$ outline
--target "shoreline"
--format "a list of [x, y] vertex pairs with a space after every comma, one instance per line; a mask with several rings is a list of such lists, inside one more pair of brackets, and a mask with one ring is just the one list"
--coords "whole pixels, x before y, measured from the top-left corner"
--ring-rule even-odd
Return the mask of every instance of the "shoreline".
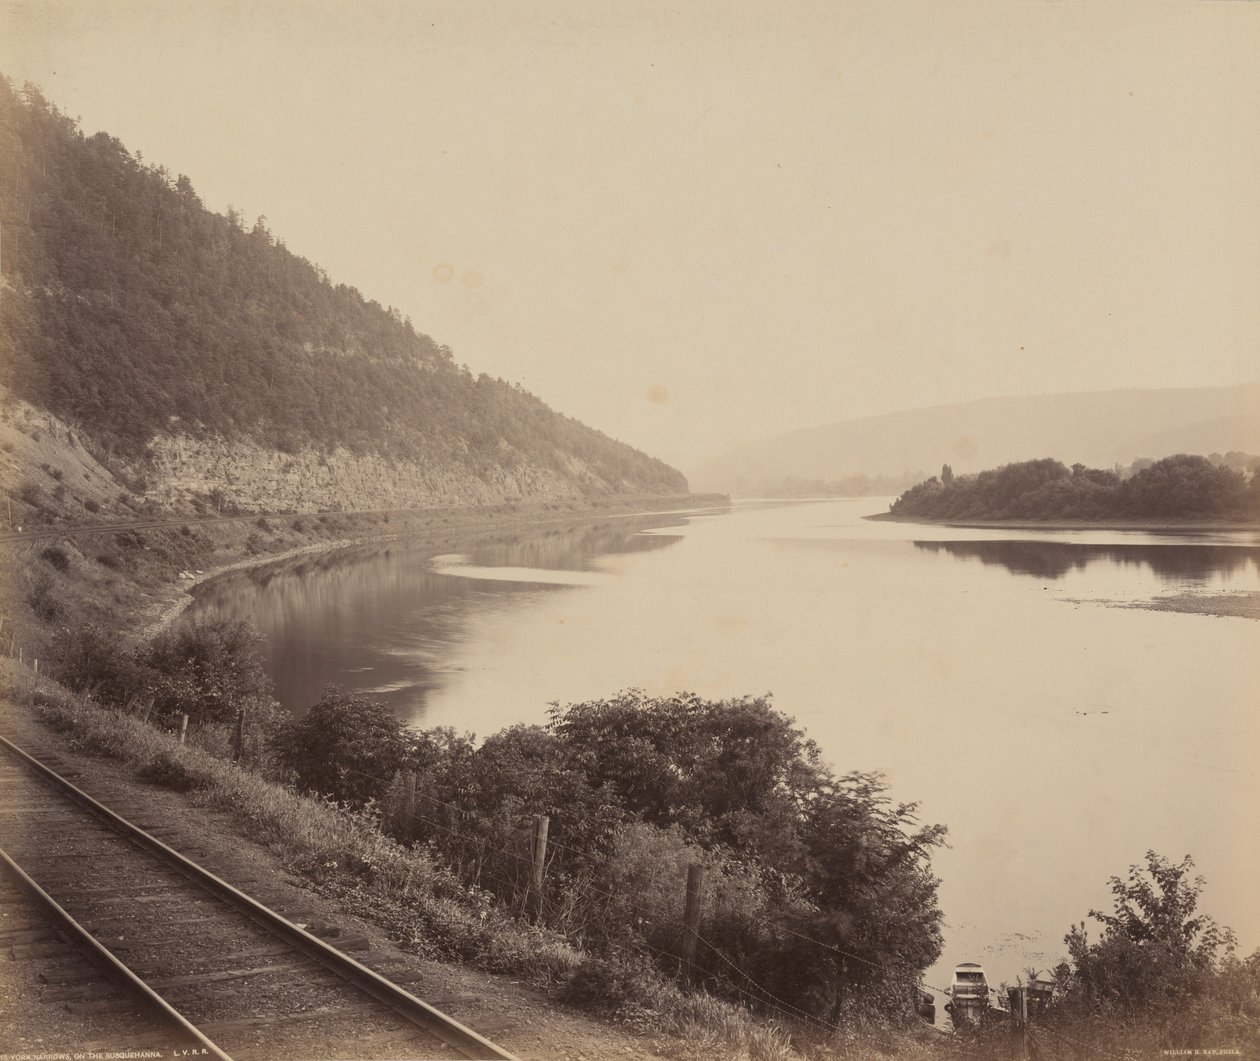
[[970, 529], [1051, 530], [1128, 530], [1158, 532], [1211, 532], [1238, 531], [1260, 533], [1260, 521], [1230, 521], [1193, 519], [1123, 520], [1105, 520], [1093, 521], [1074, 519], [1037, 520], [1023, 519], [991, 520], [977, 519], [935, 519], [926, 517], [904, 516], [887, 512], [868, 515], [860, 518], [872, 521]]
[[299, 556], [327, 552], [367, 544], [402, 539], [403, 533], [376, 537], [349, 539], [331, 539], [325, 542], [313, 543], [277, 553], [244, 558], [209, 569], [169, 584], [167, 588], [177, 594], [159, 609], [156, 617], [147, 622], [138, 635], [142, 641], [151, 639], [172, 623], [194, 600], [193, 589], [219, 578], [253, 568], [282, 562]]
[[[300, 546], [279, 552], [240, 558], [168, 583], [160, 599], [138, 616], [141, 640], [150, 640], [174, 622], [194, 601], [194, 589], [247, 570], [278, 564], [302, 556], [321, 554], [363, 546], [397, 541], [431, 538], [435, 543], [441, 535], [464, 534], [515, 528], [535, 527], [580, 522], [601, 522], [639, 517], [708, 514], [727, 511], [730, 505], [710, 504], [686, 508], [636, 508], [630, 511], [592, 510], [538, 518], [522, 518], [507, 514], [454, 526], [432, 526], [394, 533], [331, 539]], [[472, 515], [479, 511], [477, 507], [443, 510], [450, 514]], [[669, 504], [677, 499], [664, 499], [662, 504]]]

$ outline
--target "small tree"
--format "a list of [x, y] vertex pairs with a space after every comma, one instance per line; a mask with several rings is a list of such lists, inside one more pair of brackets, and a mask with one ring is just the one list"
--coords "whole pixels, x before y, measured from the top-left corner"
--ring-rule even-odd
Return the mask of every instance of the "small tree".
[[1145, 865], [1132, 865], [1126, 878], [1111, 877], [1110, 884], [1115, 900], [1114, 914], [1091, 911], [1090, 916], [1105, 926], [1100, 938], [1090, 943], [1083, 923], [1073, 927], [1065, 938], [1072, 961], [1069, 994], [1093, 1008], [1128, 1008], [1182, 1000], [1202, 994], [1223, 958], [1233, 952], [1234, 934], [1205, 915], [1194, 915], [1205, 879], [1190, 876], [1194, 863], [1188, 855], [1178, 864], [1148, 850]]
[[154, 708], [168, 720], [186, 712], [195, 724], [233, 721], [241, 708], [249, 708], [261, 699], [270, 700], [270, 683], [257, 650], [261, 638], [249, 623], [238, 620], [210, 620], [159, 635], [140, 655], [139, 662], [155, 671]]
[[298, 787], [305, 792], [317, 793], [358, 806], [382, 798], [407, 756], [408, 744], [402, 722], [385, 707], [368, 699], [350, 694], [335, 686], [330, 686], [320, 700], [301, 719], [291, 723], [281, 731], [276, 744], [276, 758], [295, 773]]

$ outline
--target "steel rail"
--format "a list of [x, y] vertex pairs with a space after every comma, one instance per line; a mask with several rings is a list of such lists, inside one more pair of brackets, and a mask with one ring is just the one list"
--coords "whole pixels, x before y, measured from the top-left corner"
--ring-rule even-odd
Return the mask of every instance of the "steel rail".
[[0, 869], [7, 871], [38, 903], [49, 911], [57, 921], [103, 970], [140, 995], [157, 1010], [166, 1021], [173, 1024], [196, 1045], [220, 1061], [233, 1061], [228, 1055], [165, 1000], [149, 985], [102, 944], [14, 861], [4, 850], [0, 848]]
[[1, 735], [0, 745], [41, 778], [127, 839], [179, 870], [182, 874], [314, 960], [425, 1031], [436, 1036], [467, 1057], [479, 1061], [519, 1061], [511, 1053], [338, 950], [241, 891], [113, 811]]

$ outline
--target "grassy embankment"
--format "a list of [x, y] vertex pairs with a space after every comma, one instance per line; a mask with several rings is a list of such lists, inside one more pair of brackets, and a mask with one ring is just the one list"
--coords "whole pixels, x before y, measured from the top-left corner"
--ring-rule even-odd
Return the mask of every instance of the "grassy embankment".
[[662, 978], [647, 973], [596, 969], [599, 960], [587, 957], [558, 934], [517, 919], [460, 882], [419, 849], [408, 849], [382, 834], [374, 818], [303, 796], [193, 744], [181, 746], [174, 736], [121, 711], [104, 708], [7, 659], [2, 669], [5, 698], [72, 742], [77, 750], [121, 763], [136, 780], [182, 791], [191, 805], [226, 812], [241, 835], [267, 848], [288, 872], [300, 875], [317, 891], [335, 898], [351, 911], [381, 924], [401, 946], [428, 957], [466, 962], [487, 970], [521, 975], [564, 996], [593, 978], [618, 981], [623, 998], [585, 1000], [604, 1004], [618, 1002], [623, 1015], [652, 1016], [653, 1023], [696, 1044], [709, 1043], [731, 1057], [783, 1059], [795, 1056], [784, 1033], [758, 1022], [742, 1011], [698, 993], [689, 995]]

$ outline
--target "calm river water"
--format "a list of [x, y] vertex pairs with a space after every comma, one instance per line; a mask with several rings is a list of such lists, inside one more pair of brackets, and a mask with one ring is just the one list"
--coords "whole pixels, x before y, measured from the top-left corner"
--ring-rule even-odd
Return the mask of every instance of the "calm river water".
[[484, 736], [514, 722], [544, 722], [549, 701], [576, 702], [635, 686], [660, 695], [686, 689], [712, 698], [767, 693], [814, 738], [837, 771], [882, 770], [897, 801], [920, 801], [923, 820], [948, 824], [950, 846], [934, 858], [946, 920], [946, 953], [927, 981], [943, 985], [957, 961], [983, 961], [993, 983], [1061, 957], [1063, 934], [1093, 908], [1111, 908], [1106, 882], [1152, 849], [1176, 859], [1191, 853], [1208, 882], [1202, 909], [1237, 929], [1245, 953], [1260, 945], [1258, 777], [1260, 682], [1259, 624], [1251, 620], [1145, 610], [1131, 606], [1162, 594], [1260, 590], [1260, 536], [1251, 533], [1177, 534], [968, 530], [863, 521], [887, 501], [865, 499], [738, 507], [726, 514], [622, 520], [582, 528], [538, 529], [463, 544], [442, 554], [400, 541], [253, 571], [203, 587], [189, 618], [214, 614], [247, 617], [262, 631], [279, 699], [300, 713], [332, 682], [373, 695], [418, 726], [448, 725]]

